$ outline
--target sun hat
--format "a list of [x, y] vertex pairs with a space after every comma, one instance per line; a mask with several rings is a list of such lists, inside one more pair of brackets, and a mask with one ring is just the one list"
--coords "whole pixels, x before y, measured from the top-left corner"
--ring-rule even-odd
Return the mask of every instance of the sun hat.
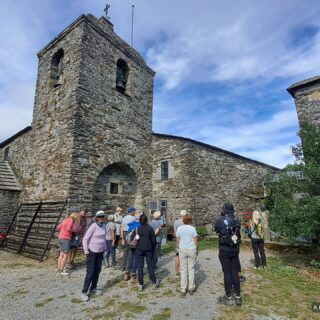
[[101, 210], [97, 212], [95, 216], [98, 217], [105, 217], [105, 212], [102, 210]]

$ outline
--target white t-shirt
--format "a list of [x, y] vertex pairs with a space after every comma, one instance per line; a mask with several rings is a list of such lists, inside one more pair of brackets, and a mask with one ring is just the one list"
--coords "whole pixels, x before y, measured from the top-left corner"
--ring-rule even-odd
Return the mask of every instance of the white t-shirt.
[[128, 225], [129, 223], [134, 221], [136, 220], [134, 216], [128, 214], [127, 216], [126, 214], [126, 216], [122, 218], [122, 224], [121, 224], [123, 231], [126, 231], [124, 232], [128, 231]]
[[176, 233], [176, 236], [180, 238], [179, 247], [179, 249], [188, 249], [193, 250], [191, 249], [196, 249], [196, 247], [195, 243], [193, 239], [194, 238], [198, 235], [197, 234], [196, 228], [190, 225], [181, 225], [183, 226], [179, 226]]

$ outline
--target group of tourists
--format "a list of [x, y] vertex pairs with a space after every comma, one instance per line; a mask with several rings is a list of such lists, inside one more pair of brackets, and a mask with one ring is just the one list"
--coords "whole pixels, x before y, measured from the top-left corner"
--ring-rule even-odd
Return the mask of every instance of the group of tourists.
[[[78, 248], [81, 244], [86, 258], [86, 274], [82, 290], [82, 300], [88, 301], [90, 295], [100, 294], [101, 290], [97, 287], [102, 266], [114, 268], [118, 266], [117, 255], [120, 251], [119, 243], [121, 243], [122, 259], [119, 267], [124, 273], [123, 277], [125, 281], [137, 282], [139, 291], [144, 291], [144, 266], [146, 262], [148, 274], [154, 290], [161, 286], [157, 274], [158, 264], [163, 236], [163, 230], [166, 224], [165, 217], [161, 211], [154, 212], [150, 223], [146, 214], [132, 207], [127, 210], [127, 214], [123, 215], [123, 209], [119, 206], [112, 215], [102, 210], [98, 211], [93, 219], [87, 216], [86, 212], [72, 213], [62, 221], [59, 227], [60, 255], [58, 259], [58, 274], [65, 276], [69, 275], [68, 271], [72, 268]], [[235, 302], [239, 307], [242, 303], [240, 283], [246, 279], [241, 273], [241, 267], [239, 256], [241, 237], [241, 227], [239, 219], [235, 215], [233, 204], [227, 203], [222, 206], [221, 215], [213, 225], [213, 229], [219, 236], [219, 257], [224, 275], [224, 281], [225, 295], [219, 298], [219, 303], [231, 306]], [[192, 215], [185, 210], [181, 210], [179, 219], [174, 222], [174, 234], [176, 241], [176, 251], [174, 265], [176, 278], [180, 278], [181, 290], [181, 296], [193, 295], [196, 289], [195, 280], [195, 266], [199, 250], [199, 241], [196, 229], [192, 224]], [[251, 239], [255, 260], [255, 269], [266, 267], [266, 258], [264, 250], [263, 223], [263, 216], [259, 210], [255, 210], [246, 232]]]

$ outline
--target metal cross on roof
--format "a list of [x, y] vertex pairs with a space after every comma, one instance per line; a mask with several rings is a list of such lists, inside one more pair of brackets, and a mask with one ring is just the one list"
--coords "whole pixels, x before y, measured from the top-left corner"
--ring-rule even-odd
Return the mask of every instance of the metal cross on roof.
[[106, 6], [104, 10], [105, 11], [105, 15], [108, 20], [111, 18], [109, 16], [108, 18], [108, 13], [110, 6], [110, 4], [106, 4]]

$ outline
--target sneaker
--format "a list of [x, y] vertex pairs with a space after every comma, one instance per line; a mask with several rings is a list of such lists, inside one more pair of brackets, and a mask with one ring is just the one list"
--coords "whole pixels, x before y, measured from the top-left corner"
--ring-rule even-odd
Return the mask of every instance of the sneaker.
[[231, 296], [229, 297], [228, 298], [225, 294], [224, 296], [218, 298], [218, 303], [221, 304], [228, 306], [232, 306], [233, 304], [233, 300]]
[[180, 273], [178, 272], [175, 273], [175, 278], [179, 279], [180, 277]]
[[103, 293], [101, 289], [96, 289], [98, 288], [91, 290], [90, 289], [90, 294], [93, 295], [101, 295]]
[[246, 280], [246, 276], [245, 278], [242, 274], [239, 278], [240, 282], [245, 282]]
[[138, 291], [140, 292], [144, 290], [144, 285], [142, 285], [138, 284]]
[[63, 271], [62, 270], [59, 274], [59, 275], [64, 276], [69, 276], [70, 275], [69, 272]]
[[241, 306], [242, 304], [242, 297], [240, 296], [235, 296], [235, 302], [237, 306]]
[[158, 279], [154, 285], [153, 283], [153, 290], [156, 290], [158, 287], [159, 289], [160, 283]]
[[189, 295], [194, 295], [195, 290], [189, 290]]
[[182, 297], [186, 297], [187, 292], [183, 291], [181, 291], [180, 296]]
[[84, 293], [82, 293], [81, 298], [81, 300], [85, 302], [89, 301], [89, 297], [88, 294]]
[[261, 266], [257, 267], [255, 265], [254, 269], [257, 270], [261, 270], [263, 268]]

